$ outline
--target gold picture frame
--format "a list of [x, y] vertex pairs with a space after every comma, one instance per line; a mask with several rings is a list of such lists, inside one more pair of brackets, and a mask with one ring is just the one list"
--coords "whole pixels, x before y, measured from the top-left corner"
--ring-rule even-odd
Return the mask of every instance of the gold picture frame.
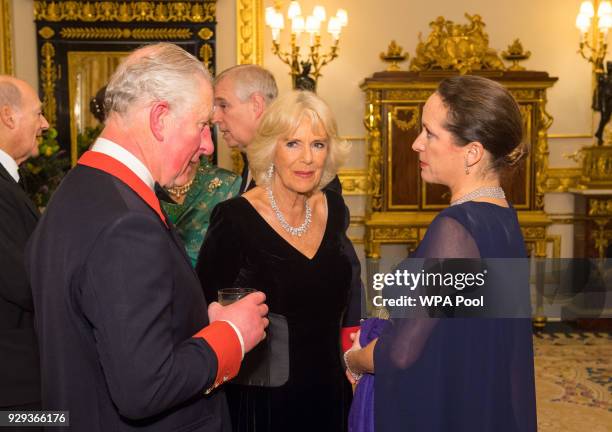
[[12, 22], [11, 0], [0, 0], [0, 34], [0, 74], [12, 75], [13, 71], [13, 67]]
[[236, 18], [237, 64], [254, 64], [263, 65], [263, 41], [264, 21], [263, 17], [264, 11], [264, 0], [236, 0]]

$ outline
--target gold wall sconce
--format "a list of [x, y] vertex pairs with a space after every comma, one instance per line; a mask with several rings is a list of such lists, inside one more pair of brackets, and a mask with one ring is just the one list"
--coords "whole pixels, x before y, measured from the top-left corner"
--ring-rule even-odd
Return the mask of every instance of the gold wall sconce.
[[[607, 52], [607, 37], [609, 29], [612, 27], [612, 5], [609, 0], [594, 0], [594, 4], [591, 0], [582, 2], [576, 20], [576, 26], [581, 32], [581, 36], [578, 53], [585, 59], [592, 64], [595, 74], [600, 74], [605, 72], [603, 62]], [[597, 14], [594, 13], [597, 9]]]
[[[338, 57], [338, 49], [341, 31], [348, 24], [348, 15], [345, 9], [338, 9], [336, 15], [328, 18], [324, 6], [315, 6], [311, 16], [304, 16], [299, 1], [291, 1], [287, 11], [287, 17], [290, 22], [289, 48], [286, 52], [281, 49], [281, 35], [285, 27], [285, 20], [279, 6], [265, 8], [265, 23], [272, 30], [273, 52], [281, 61], [290, 66], [293, 85], [293, 89], [316, 91], [316, 83], [321, 74], [321, 68]], [[322, 53], [323, 49], [321, 40], [323, 23], [327, 20], [327, 31], [330, 36], [332, 44], [326, 53]], [[305, 49], [306, 53], [302, 56], [301, 49], [303, 45], [307, 45]]]

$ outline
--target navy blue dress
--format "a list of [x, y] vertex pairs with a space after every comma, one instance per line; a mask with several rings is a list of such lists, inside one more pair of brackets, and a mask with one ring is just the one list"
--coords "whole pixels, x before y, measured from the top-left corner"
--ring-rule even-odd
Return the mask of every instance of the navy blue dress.
[[[375, 428], [377, 432], [424, 431], [470, 431], [536, 431], [535, 393], [531, 323], [529, 319], [446, 318], [436, 319], [396, 319], [380, 337], [375, 350]], [[527, 256], [522, 235], [515, 210], [483, 202], [467, 202], [444, 210], [435, 218], [414, 255], [418, 258], [518, 258]], [[517, 289], [528, 290], [528, 285]]]

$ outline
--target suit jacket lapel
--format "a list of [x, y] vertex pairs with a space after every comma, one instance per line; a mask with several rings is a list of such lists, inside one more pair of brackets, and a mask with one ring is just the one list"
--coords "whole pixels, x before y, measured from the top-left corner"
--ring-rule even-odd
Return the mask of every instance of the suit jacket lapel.
[[22, 188], [0, 163], [0, 177], [10, 184], [13, 189], [19, 195], [26, 206], [30, 211], [36, 220], [38, 220], [40, 216], [40, 213], [38, 209], [25, 192]]

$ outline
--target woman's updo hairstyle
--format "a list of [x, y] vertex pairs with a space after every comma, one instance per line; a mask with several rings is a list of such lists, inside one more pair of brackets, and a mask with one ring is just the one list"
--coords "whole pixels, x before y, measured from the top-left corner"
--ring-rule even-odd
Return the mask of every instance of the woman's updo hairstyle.
[[523, 141], [523, 120], [517, 103], [510, 93], [500, 84], [487, 78], [470, 75], [463, 75], [445, 79], [439, 85], [437, 91], [448, 111], [445, 129], [452, 133], [458, 146], [464, 146], [471, 142], [479, 141], [492, 157], [492, 169], [497, 171], [514, 166], [527, 154], [527, 148]]

